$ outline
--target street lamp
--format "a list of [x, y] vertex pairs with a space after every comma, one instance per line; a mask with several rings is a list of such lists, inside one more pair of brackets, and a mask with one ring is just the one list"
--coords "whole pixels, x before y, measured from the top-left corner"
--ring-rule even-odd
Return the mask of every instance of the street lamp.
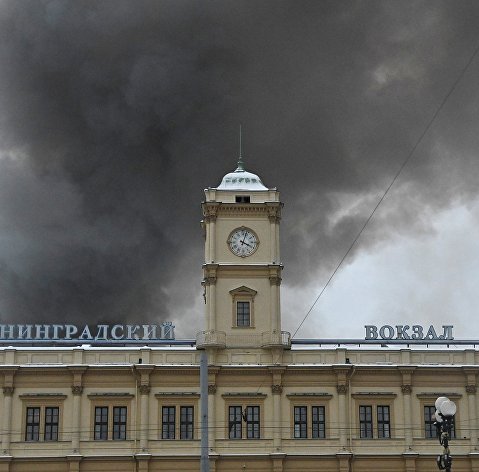
[[443, 453], [437, 457], [437, 465], [440, 470], [446, 470], [446, 472], [451, 472], [452, 458], [450, 455], [449, 444], [450, 435], [454, 422], [454, 416], [456, 412], [456, 404], [446, 397], [438, 397], [435, 403], [436, 412], [435, 413], [435, 423], [440, 444], [443, 446]]

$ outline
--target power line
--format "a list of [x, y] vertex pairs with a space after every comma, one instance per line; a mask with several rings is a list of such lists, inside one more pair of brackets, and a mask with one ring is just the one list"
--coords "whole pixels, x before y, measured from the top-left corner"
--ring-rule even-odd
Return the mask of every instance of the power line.
[[292, 337], [293, 339], [306, 320], [339, 269], [372, 219], [377, 210], [382, 203], [392, 187], [397, 180], [408, 163], [411, 159], [419, 145], [434, 123], [437, 117], [451, 95], [454, 91], [473, 61], [479, 50], [478, 45], [464, 67], [460, 72], [458, 76], [443, 99], [427, 124], [425, 128], [418, 138], [407, 156], [401, 165], [388, 186], [383, 193], [381, 197], [352, 242], [318, 295], [298, 327], [293, 334]]

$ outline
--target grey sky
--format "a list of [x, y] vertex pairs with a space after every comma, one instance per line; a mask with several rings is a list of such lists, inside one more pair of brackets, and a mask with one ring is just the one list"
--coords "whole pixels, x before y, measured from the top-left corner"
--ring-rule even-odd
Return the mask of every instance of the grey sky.
[[[247, 169], [259, 174], [266, 185], [279, 187], [285, 206], [282, 227], [284, 325], [294, 330], [478, 44], [479, 4], [473, 1], [208, 1], [49, 1], [3, 0], [0, 5], [0, 313], [3, 321], [175, 321], [181, 334], [190, 336], [202, 328], [200, 291], [202, 247], [200, 202], [203, 188], [219, 184], [222, 176], [236, 166], [238, 122], [245, 128], [244, 152]], [[479, 58], [476, 58], [335, 280], [298, 336], [363, 335], [362, 322], [451, 321], [460, 328], [474, 315], [477, 259], [478, 101]], [[335, 319], [347, 320], [325, 329]]]

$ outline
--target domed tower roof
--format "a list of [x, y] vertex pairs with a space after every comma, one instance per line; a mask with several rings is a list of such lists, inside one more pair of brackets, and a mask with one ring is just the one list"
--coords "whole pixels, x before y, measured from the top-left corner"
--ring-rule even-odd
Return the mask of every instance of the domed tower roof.
[[268, 190], [268, 188], [264, 186], [261, 180], [257, 175], [247, 171], [244, 168], [244, 164], [241, 156], [240, 156], [236, 170], [225, 175], [217, 189], [220, 190], [235, 190], [258, 191]]

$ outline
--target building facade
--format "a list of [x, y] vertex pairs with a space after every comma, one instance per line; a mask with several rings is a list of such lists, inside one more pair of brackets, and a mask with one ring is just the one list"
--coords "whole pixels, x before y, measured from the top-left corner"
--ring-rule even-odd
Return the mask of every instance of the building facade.
[[205, 248], [204, 278], [205, 326], [193, 346], [97, 346], [93, 345], [22, 347], [6, 341], [0, 349], [0, 378], [3, 383], [0, 400], [1, 436], [0, 472], [114, 472], [200, 471], [201, 432], [199, 360], [201, 351], [208, 353], [208, 441], [210, 470], [270, 472], [315, 471], [339, 472], [384, 471], [423, 472], [436, 470], [435, 457], [441, 453], [433, 420], [435, 398], [445, 394], [458, 405], [451, 449], [454, 457], [453, 470], [479, 472], [477, 373], [479, 369], [478, 351], [472, 346], [464, 348], [415, 346], [293, 345], [289, 334], [281, 330], [280, 288], [282, 270], [279, 241], [279, 233], [282, 205], [277, 190], [266, 188], [257, 175], [245, 171], [241, 158], [236, 171], [226, 175], [218, 187], [206, 189], [203, 205]]

